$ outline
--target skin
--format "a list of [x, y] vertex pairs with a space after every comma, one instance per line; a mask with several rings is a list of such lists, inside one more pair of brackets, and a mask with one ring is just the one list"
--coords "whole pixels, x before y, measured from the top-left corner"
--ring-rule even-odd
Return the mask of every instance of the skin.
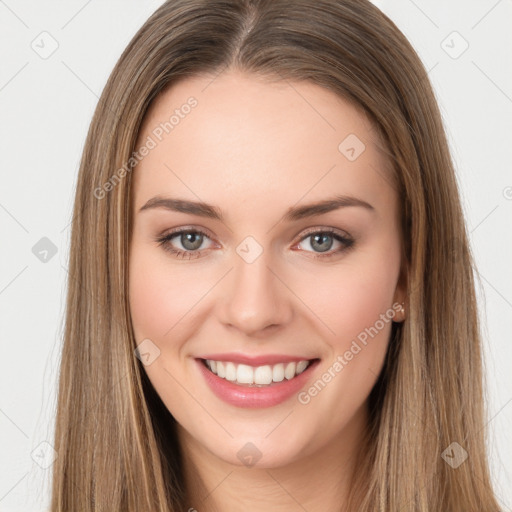
[[[133, 170], [133, 227], [130, 249], [129, 300], [136, 343], [148, 338], [160, 349], [160, 355], [144, 370], [178, 424], [179, 440], [183, 450], [190, 506], [202, 511], [257, 511], [336, 510], [345, 501], [367, 420], [366, 400], [382, 367], [392, 327], [389, 321], [308, 404], [301, 404], [295, 396], [273, 408], [247, 409], [228, 405], [214, 395], [199, 373], [194, 358], [210, 352], [305, 355], [322, 359], [304, 389], [308, 389], [349, 348], [356, 337], [406, 296], [401, 276], [401, 239], [398, 196], [392, 184], [389, 162], [377, 147], [383, 145], [364, 113], [330, 91], [309, 83], [270, 82], [231, 69], [218, 76], [187, 78], [161, 94], [152, 104], [141, 129], [138, 146], [192, 95], [199, 103]], [[324, 200], [336, 193], [353, 196], [371, 204], [375, 210], [352, 206], [292, 222], [278, 222], [290, 207]], [[160, 246], [155, 238], [181, 227], [208, 231], [197, 258], [180, 260]], [[159, 195], [215, 204], [225, 215], [225, 222], [161, 208], [138, 211], [150, 198]], [[310, 228], [331, 229], [354, 240], [353, 246], [327, 259], [314, 257], [324, 254], [311, 236], [303, 233]], [[253, 263], [247, 263], [235, 250], [247, 236], [252, 236], [264, 251]], [[337, 147], [350, 134], [356, 134], [367, 148], [352, 162]], [[262, 456], [252, 468], [244, 465], [236, 455], [249, 441], [257, 447]], [[178, 234], [168, 245], [184, 251], [188, 246]], [[345, 246], [332, 237], [331, 255]], [[193, 473], [198, 472], [208, 491], [201, 490]], [[397, 313], [393, 321], [403, 321], [403, 315]]]

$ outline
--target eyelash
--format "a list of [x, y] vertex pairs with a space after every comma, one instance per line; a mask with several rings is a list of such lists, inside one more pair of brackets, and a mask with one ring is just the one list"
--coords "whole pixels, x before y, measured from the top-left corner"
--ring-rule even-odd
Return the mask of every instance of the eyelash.
[[[196, 251], [185, 251], [172, 248], [170, 244], [171, 239], [179, 235], [186, 233], [200, 234], [210, 238], [206, 232], [200, 229], [192, 229], [187, 228], [180, 229], [156, 238], [156, 242], [166, 250], [179, 259], [191, 259], [199, 257], [206, 250]], [[343, 252], [350, 250], [354, 245], [354, 241], [352, 238], [340, 235], [337, 231], [331, 228], [321, 230], [315, 229], [306, 232], [299, 242], [299, 243], [315, 234], [327, 234], [331, 236], [341, 243], [343, 247], [337, 250], [325, 253], [318, 253], [311, 257], [315, 259], [329, 259]]]

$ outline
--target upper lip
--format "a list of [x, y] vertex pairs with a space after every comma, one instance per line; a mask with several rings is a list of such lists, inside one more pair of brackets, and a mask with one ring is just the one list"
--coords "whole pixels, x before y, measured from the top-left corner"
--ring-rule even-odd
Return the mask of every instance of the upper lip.
[[256, 367], [266, 365], [275, 365], [275, 364], [292, 362], [307, 361], [318, 358], [298, 356], [294, 356], [278, 354], [272, 354], [253, 356], [235, 353], [218, 353], [214, 354], [210, 354], [201, 356], [200, 359], [237, 363]]

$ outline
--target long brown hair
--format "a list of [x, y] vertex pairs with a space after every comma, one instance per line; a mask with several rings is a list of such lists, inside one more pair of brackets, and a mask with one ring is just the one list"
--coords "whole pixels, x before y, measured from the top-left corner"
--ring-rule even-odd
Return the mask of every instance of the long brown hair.
[[[187, 509], [182, 457], [175, 433], [175, 421], [156, 393], [137, 358], [128, 302], [128, 262], [131, 227], [131, 189], [135, 146], [145, 113], [157, 95], [181, 79], [201, 75], [213, 77], [227, 69], [236, 69], [272, 80], [307, 81], [320, 85], [365, 110], [385, 142], [385, 150], [392, 163], [401, 205], [407, 289], [407, 321], [394, 326], [384, 369], [370, 396], [371, 423], [366, 447], [354, 481], [352, 510], [367, 511], [468, 512], [499, 511], [491, 486], [485, 448], [481, 348], [473, 275], [473, 264], [452, 163], [440, 115], [425, 68], [407, 40], [391, 20], [366, 0], [171, 0], [163, 4], [138, 31], [121, 56], [104, 89], [92, 121], [81, 160], [73, 212], [68, 289], [55, 437], [58, 457], [53, 467], [52, 512], [115, 510], [168, 512]], [[455, 450], [469, 457], [457, 467], [447, 462]]]

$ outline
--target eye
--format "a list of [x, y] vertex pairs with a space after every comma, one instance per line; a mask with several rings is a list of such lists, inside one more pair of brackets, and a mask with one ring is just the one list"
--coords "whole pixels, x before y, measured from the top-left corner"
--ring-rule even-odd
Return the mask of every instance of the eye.
[[[160, 237], [156, 240], [164, 249], [180, 259], [192, 259], [200, 256], [203, 250], [199, 250], [203, 243], [205, 238], [209, 238], [207, 234], [203, 231], [198, 229], [181, 229], [172, 232]], [[173, 247], [171, 241], [176, 238], [183, 248], [183, 249]]]
[[[328, 258], [336, 256], [354, 246], [354, 240], [348, 236], [340, 234], [335, 230], [331, 228], [320, 230], [314, 229], [306, 233], [306, 236], [303, 236], [300, 243], [294, 247], [298, 247], [302, 244], [304, 240], [310, 240], [308, 244], [316, 254], [314, 254], [313, 258]], [[342, 246], [332, 251], [331, 249], [335, 242], [336, 242]]]
[[[191, 259], [199, 257], [207, 248], [200, 249], [205, 239], [209, 239], [208, 234], [200, 229], [182, 228], [161, 236], [156, 239], [159, 245], [179, 259]], [[311, 230], [293, 247], [299, 247], [304, 240], [310, 239], [309, 246], [314, 250], [309, 252], [315, 252], [314, 258], [328, 258], [333, 257], [353, 247], [354, 240], [348, 236], [342, 235], [332, 228], [322, 229], [323, 230], [315, 229]], [[172, 240], [176, 238], [182, 249], [173, 246]], [[331, 249], [335, 242], [341, 245], [338, 249], [332, 250]]]

